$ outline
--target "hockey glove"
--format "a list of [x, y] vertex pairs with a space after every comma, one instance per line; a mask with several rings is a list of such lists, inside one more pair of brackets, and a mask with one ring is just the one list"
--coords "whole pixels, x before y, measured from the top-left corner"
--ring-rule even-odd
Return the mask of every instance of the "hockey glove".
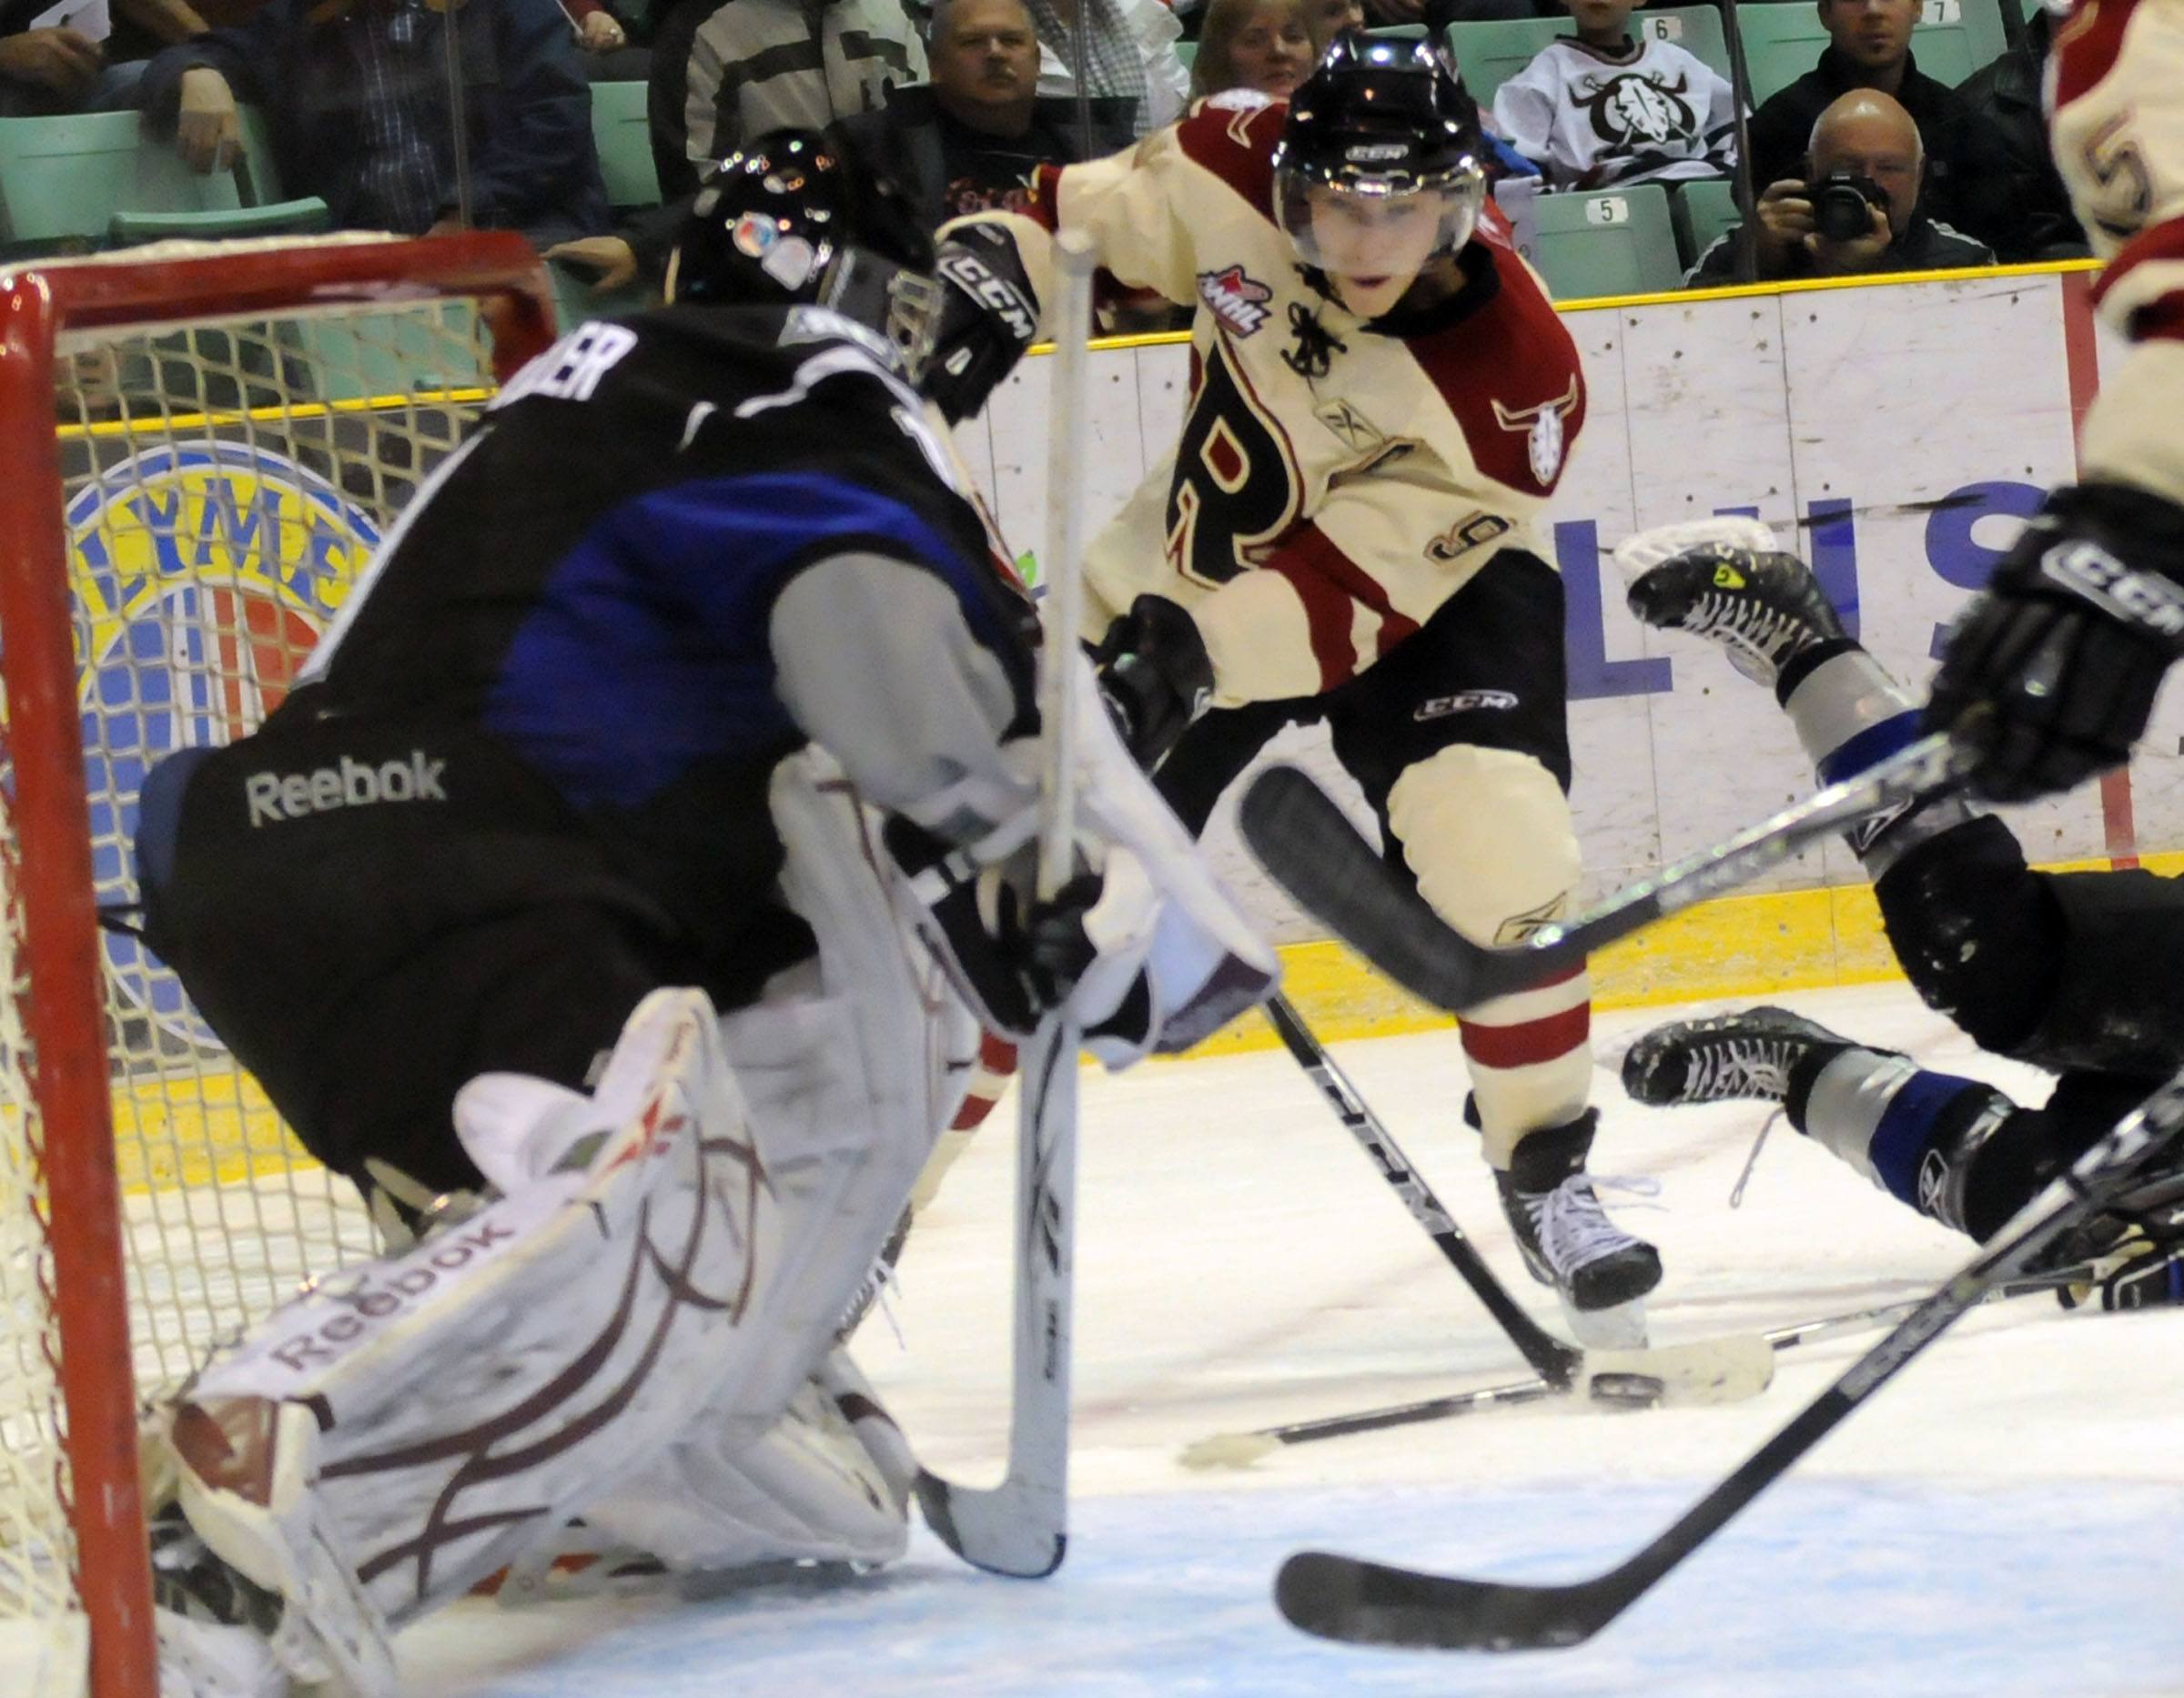
[[979, 865], [899, 815], [889, 819], [883, 831], [887, 848], [910, 876], [911, 888], [931, 919], [926, 938], [953, 970], [952, 977], [986, 1027], [1014, 1037], [1027, 1038], [1046, 1015], [1064, 1002], [1097, 954], [1087, 935], [1085, 918], [1101, 896], [1102, 880], [1097, 873], [1082, 871], [1047, 900], [1028, 896], [1028, 855], [1018, 857], [1022, 869]]
[[942, 302], [935, 343], [919, 381], [922, 392], [938, 407], [951, 426], [976, 414], [1036, 338], [1040, 307], [1012, 238], [1004, 229], [971, 222], [960, 227], [938, 247], [935, 273], [942, 286]]
[[2184, 649], [2184, 507], [2149, 493], [2118, 484], [2092, 483], [2056, 490], [1950, 632], [1925, 717], [1928, 730], [1946, 730], [1977, 754], [1970, 782], [1974, 793], [1998, 802], [2024, 801], [2063, 791], [2125, 761], [2145, 729], [2163, 672]]
[[1103, 700], [1131, 754], [1148, 772], [1156, 767], [1205, 706], [1212, 687], [1212, 670], [1202, 638], [1188, 611], [1161, 596], [1144, 594], [1112, 622], [1093, 654]]

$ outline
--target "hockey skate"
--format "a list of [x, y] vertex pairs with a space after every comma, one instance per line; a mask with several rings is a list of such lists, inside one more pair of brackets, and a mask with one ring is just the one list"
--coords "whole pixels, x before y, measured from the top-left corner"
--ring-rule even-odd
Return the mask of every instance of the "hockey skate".
[[1684, 631], [1719, 642], [1739, 672], [1756, 682], [1774, 687], [1790, 661], [1823, 643], [1847, 642], [1847, 633], [1806, 563], [1791, 553], [1754, 550], [1724, 541], [1702, 541], [1645, 570], [1629, 585], [1628, 604], [1638, 620], [1655, 628]]
[[1597, 1111], [1591, 1110], [1567, 1126], [1529, 1133], [1517, 1144], [1510, 1170], [1496, 1174], [1497, 1191], [1521, 1252], [1535, 1279], [1555, 1288], [1580, 1343], [1601, 1348], [1628, 1348], [1643, 1344], [1643, 1298], [1659, 1283], [1663, 1269], [1656, 1248], [1618, 1227], [1607, 1216], [1583, 1165], [1597, 1122]]
[[1750, 1100], [1779, 1105], [1787, 1099], [1791, 1067], [1815, 1054], [1829, 1055], [1852, 1046], [1852, 1041], [1820, 1025], [1778, 1006], [1762, 1006], [1734, 1014], [1663, 1025], [1643, 1035], [1624, 1056], [1621, 1075], [1625, 1092], [1635, 1101], [1653, 1107], [1684, 1106], [1730, 1100]]

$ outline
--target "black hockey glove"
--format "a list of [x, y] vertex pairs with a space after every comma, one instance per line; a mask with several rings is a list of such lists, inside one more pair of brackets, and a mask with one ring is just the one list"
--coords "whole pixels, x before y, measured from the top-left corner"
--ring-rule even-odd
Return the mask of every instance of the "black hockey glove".
[[1097, 956], [1084, 924], [1104, 888], [1098, 874], [1082, 871], [1048, 899], [1027, 896], [1030, 854], [1023, 854], [1008, 873], [998, 867], [980, 867], [905, 819], [895, 816], [884, 826], [884, 839], [932, 921], [926, 938], [952, 967], [957, 986], [987, 1028], [1018, 1038], [1029, 1037], [1044, 1016], [1062, 1004]]
[[1036, 339], [1040, 307], [1011, 237], [999, 227], [974, 223], [963, 226], [940, 244], [935, 264], [943, 296], [935, 345], [919, 380], [922, 392], [937, 405], [951, 426], [976, 414]]
[[1103, 700], [1132, 756], [1148, 772], [1156, 767], [1205, 706], [1212, 687], [1212, 670], [1202, 638], [1189, 613], [1179, 605], [1156, 594], [1138, 595], [1127, 613], [1115, 618], [1093, 654]]
[[2145, 729], [2162, 675], [2184, 648], [2184, 507], [2123, 485], [2091, 483], [2056, 490], [1951, 631], [1925, 716], [1926, 728], [1948, 731], [1977, 754], [1970, 783], [1975, 793], [1999, 802], [2024, 801], [2063, 791], [2125, 761]]

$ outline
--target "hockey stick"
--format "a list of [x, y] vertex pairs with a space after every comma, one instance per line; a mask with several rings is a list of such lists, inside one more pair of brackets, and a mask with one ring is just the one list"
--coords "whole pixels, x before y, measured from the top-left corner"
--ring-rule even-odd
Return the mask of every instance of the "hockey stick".
[[[1184, 1466], [1198, 1469], [1250, 1466], [1279, 1449], [1535, 1401], [1559, 1395], [1559, 1389], [1542, 1376], [1527, 1380], [1429, 1399], [1242, 1431], [1217, 1433], [1186, 1446], [1178, 1459]], [[1757, 1335], [1775, 1352], [1855, 1331], [1896, 1323], [1917, 1306], [1916, 1299], [1792, 1324]], [[2049, 1293], [2092, 1276], [2089, 1264], [2031, 1278], [1997, 1289], [1985, 1300], [1995, 1301], [2033, 1294]]]
[[1545, 925], [1521, 944], [1499, 948], [1472, 944], [1446, 925], [1415, 892], [1392, 878], [1379, 852], [1363, 839], [1334, 802], [1301, 770], [1280, 764], [1267, 769], [1251, 783], [1239, 807], [1239, 826], [1254, 854], [1290, 895], [1395, 981], [1437, 1007], [1457, 1014], [1491, 998], [1526, 990], [1581, 965], [1588, 954], [1656, 920], [1758, 876], [1818, 840], [1874, 814], [1949, 793], [1961, 782], [1962, 765], [1945, 735], [1923, 739], [1859, 774], [1635, 883], [1574, 921]]
[[1594, 1400], [1638, 1404], [1735, 1401], [1764, 1390], [1772, 1374], [1772, 1355], [1756, 1335], [1701, 1341], [1687, 1345], [1628, 1350], [1582, 1350], [1547, 1333], [1519, 1306], [1294, 1008], [1279, 993], [1262, 1006], [1284, 1044], [1390, 1186], [1529, 1363], [1554, 1392], [1582, 1390]]
[[[977, 1567], [1017, 1577], [1042, 1578], [1060, 1566], [1067, 1545], [1067, 1490], [1072, 1329], [1078, 1031], [1073, 1019], [1059, 1010], [1046, 1017], [1026, 1047], [1019, 1088], [1011, 1426], [1006, 1471], [998, 1488], [977, 1490], [956, 1486], [921, 1468], [915, 1489], [927, 1524], [956, 1553]], [[1077, 576], [1081, 561], [1082, 486], [1094, 248], [1080, 232], [1062, 232], [1055, 238], [1057, 329], [1050, 404], [1050, 446], [1044, 571], [1047, 585], [1040, 672], [1043, 781], [1038, 844], [1037, 894], [1050, 898], [1070, 877], [1075, 852], [1076, 702], [1068, 681], [1079, 668]]]
[[1274, 1588], [1278, 1607], [1290, 1622], [1321, 1637], [1359, 1643], [1493, 1650], [1558, 1647], [1586, 1641], [1673, 1570], [1945, 1330], [1998, 1287], [2023, 1276], [2050, 1246], [2122, 1199], [2151, 1160], [2170, 1151], [2184, 1132], [2184, 1073], [2179, 1073], [2014, 1216], [1989, 1246], [1916, 1307], [1821, 1395], [1655, 1539], [1621, 1564], [1588, 1581], [1557, 1586], [1494, 1582], [1417, 1572], [1314, 1551], [1293, 1555], [1284, 1563]]

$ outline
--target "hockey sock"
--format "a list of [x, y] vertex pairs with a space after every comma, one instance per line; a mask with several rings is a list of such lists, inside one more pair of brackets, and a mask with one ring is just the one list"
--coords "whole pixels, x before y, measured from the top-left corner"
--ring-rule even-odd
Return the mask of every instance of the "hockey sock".
[[[1817, 644], [1784, 665], [1776, 692], [1823, 785], [1840, 782], [1899, 752], [1919, 737], [1919, 708], [1867, 651], [1846, 639]], [[1957, 798], [1945, 798], [1867, 820], [1845, 835], [1870, 875], [1878, 879], [1907, 849], [1973, 817], [1968, 805]]]
[[1907, 1056], [1852, 1046], [1830, 1054], [1818, 1051], [1792, 1066], [1785, 1109], [1792, 1125], [1920, 1213], [1981, 1240], [2001, 1225], [2052, 1167], [2045, 1137], [2008, 1097], [1983, 1083], [1920, 1068]]

